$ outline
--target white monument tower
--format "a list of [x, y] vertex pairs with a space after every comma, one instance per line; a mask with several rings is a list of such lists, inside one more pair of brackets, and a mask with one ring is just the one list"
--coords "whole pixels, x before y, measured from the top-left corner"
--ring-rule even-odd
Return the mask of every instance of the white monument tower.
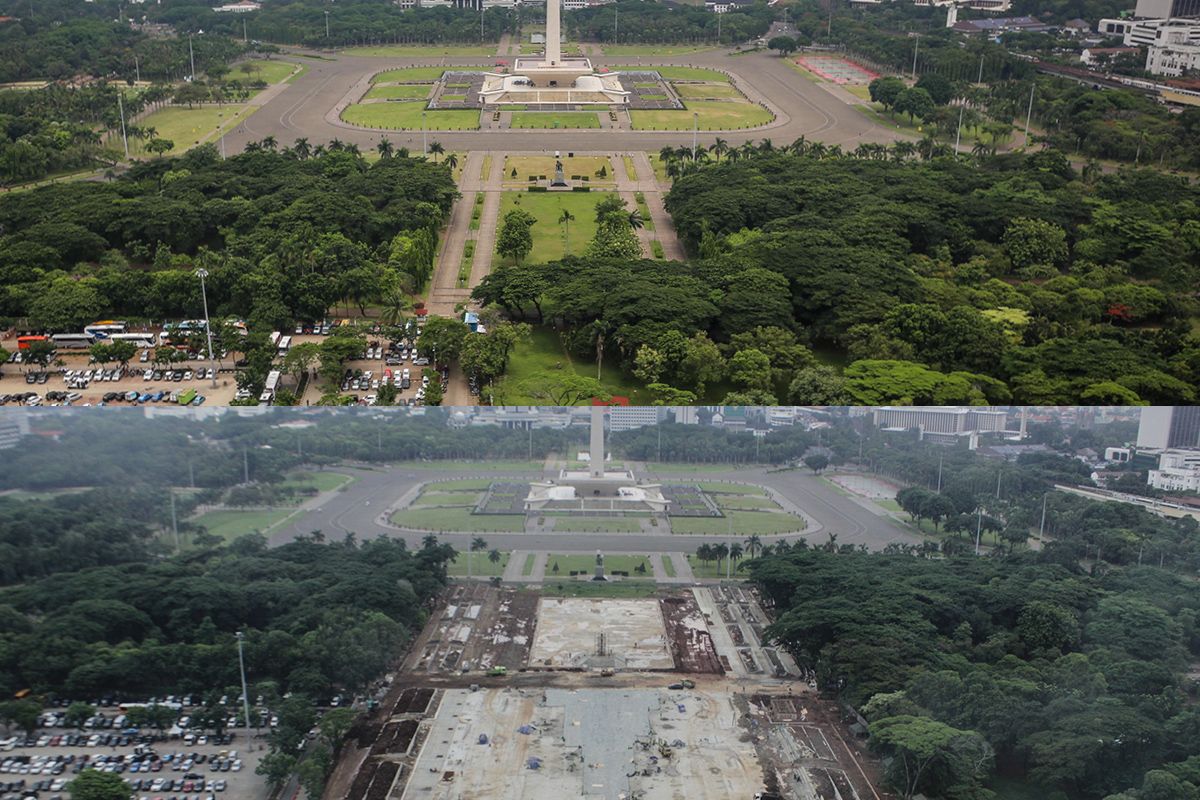
[[542, 55], [516, 58], [512, 75], [497, 73], [486, 73], [483, 85], [479, 93], [485, 104], [505, 103], [540, 104], [627, 104], [630, 92], [622, 88], [617, 73], [596, 74], [588, 58], [580, 56], [563, 57], [561, 50], [561, 0], [547, 0], [545, 49]]
[[589, 460], [590, 476], [595, 479], [604, 479], [606, 471], [606, 464], [604, 446], [604, 428], [603, 424], [604, 406], [594, 405], [591, 409]]

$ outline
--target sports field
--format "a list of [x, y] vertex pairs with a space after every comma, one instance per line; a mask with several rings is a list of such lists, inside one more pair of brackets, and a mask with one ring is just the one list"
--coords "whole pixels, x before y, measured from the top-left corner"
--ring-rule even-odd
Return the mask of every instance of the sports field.
[[342, 118], [345, 122], [366, 127], [402, 130], [474, 130], [479, 128], [479, 112], [474, 110], [438, 110], [425, 112], [425, 103], [418, 101], [399, 101], [383, 103], [354, 104], [347, 107], [342, 113]]
[[844, 58], [824, 55], [808, 55], [795, 58], [795, 63], [824, 79], [840, 85], [845, 84], [861, 85], [870, 83], [878, 74]]

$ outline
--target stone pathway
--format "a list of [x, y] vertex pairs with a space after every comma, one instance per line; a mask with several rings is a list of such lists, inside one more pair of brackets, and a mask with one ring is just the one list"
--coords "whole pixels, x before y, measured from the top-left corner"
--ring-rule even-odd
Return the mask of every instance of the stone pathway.
[[623, 153], [618, 153], [613, 156], [614, 174], [617, 179], [617, 188], [624, 198], [629, 193], [628, 199], [632, 201], [634, 192], [642, 192], [654, 227], [653, 231], [640, 230], [639, 234], [647, 234], [646, 238], [658, 240], [663, 248], [664, 256], [667, 260], [684, 260], [684, 250], [678, 239], [671, 219], [665, 210], [662, 199], [662, 190], [654, 179], [654, 172], [646, 153], [639, 151], [631, 154], [636, 174], [629, 175], [624, 162]]
[[476, 244], [469, 286], [476, 287], [491, 270], [495, 246], [496, 229], [498, 224], [502, 193], [504, 154], [499, 152], [492, 152], [491, 157], [490, 173], [485, 178], [483, 188], [484, 198], [479, 227], [476, 233]]
[[458, 288], [457, 283], [459, 271], [463, 258], [466, 242], [470, 236], [470, 220], [474, 202], [475, 192], [469, 189], [470, 177], [478, 175], [483, 163], [483, 152], [471, 152], [467, 156], [463, 169], [461, 185], [462, 195], [453, 205], [447, 228], [447, 234], [435, 269], [427, 304], [430, 313], [445, 316], [453, 315], [455, 305], [469, 298], [469, 288]]
[[673, 561], [677, 578], [682, 582], [689, 583], [694, 583], [696, 578], [685, 553], [669, 553], [665, 555]]

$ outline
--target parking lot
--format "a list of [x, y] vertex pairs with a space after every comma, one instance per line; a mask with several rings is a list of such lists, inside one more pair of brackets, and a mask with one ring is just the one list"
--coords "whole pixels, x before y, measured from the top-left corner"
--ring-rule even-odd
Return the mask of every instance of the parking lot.
[[127, 726], [118, 708], [88, 719], [83, 728], [66, 727], [52, 708], [42, 717], [41, 726], [30, 738], [16, 731], [0, 737], [0, 800], [62, 800], [68, 796], [67, 784], [83, 770], [92, 769], [121, 775], [130, 786], [134, 800], [260, 800], [269, 793], [264, 777], [254, 774], [266, 746], [241, 730], [228, 730], [220, 735], [174, 726], [162, 731]]

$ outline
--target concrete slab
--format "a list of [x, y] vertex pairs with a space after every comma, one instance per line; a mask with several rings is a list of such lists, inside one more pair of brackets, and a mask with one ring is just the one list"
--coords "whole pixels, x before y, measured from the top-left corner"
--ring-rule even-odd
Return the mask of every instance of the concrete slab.
[[[614, 666], [619, 668], [648, 670], [673, 668], [674, 663], [667, 644], [666, 632], [658, 602], [653, 600], [567, 598], [541, 598], [538, 605], [538, 619], [534, 643], [530, 655], [530, 666]], [[598, 635], [605, 634], [607, 654], [602, 657], [597, 653]]]

